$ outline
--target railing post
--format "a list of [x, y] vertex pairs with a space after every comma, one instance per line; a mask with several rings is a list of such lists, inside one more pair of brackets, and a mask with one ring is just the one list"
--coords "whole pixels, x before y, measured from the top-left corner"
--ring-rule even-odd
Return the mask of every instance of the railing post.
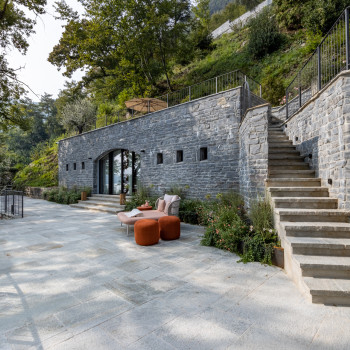
[[106, 113], [105, 120], [105, 126], [107, 126], [107, 115]]
[[346, 70], [349, 70], [350, 68], [350, 47], [349, 28], [349, 13], [350, 9], [348, 8], [346, 8], [345, 13], [345, 28], [346, 34], [345, 32], [346, 38]]
[[23, 192], [22, 193], [22, 219], [24, 216], [24, 205]]
[[286, 93], [286, 120], [288, 119], [289, 115], [289, 100], [288, 102], [289, 92], [287, 88]]
[[298, 89], [299, 97], [299, 108], [301, 108], [302, 104], [302, 94], [301, 81], [300, 72], [299, 75], [298, 80], [299, 84], [297, 85], [299, 85]]
[[217, 75], [215, 79], [216, 89], [216, 93], [218, 93], [218, 79]]
[[169, 106], [169, 94], [167, 94], [167, 109]]
[[191, 85], [189, 88], [189, 101], [191, 101]]
[[259, 84], [260, 96], [261, 99], [262, 97], [262, 88], [261, 84]]
[[321, 77], [322, 71], [321, 73], [322, 68], [321, 61], [321, 48], [322, 47], [318, 46], [317, 51], [318, 67], [318, 90], [319, 92], [322, 88], [322, 81]]

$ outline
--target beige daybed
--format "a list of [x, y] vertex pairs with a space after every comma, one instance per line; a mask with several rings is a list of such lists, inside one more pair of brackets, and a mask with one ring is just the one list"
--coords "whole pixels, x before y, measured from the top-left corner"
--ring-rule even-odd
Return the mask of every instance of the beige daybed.
[[155, 206], [156, 208], [160, 208], [159, 207], [160, 200], [165, 200], [165, 203], [170, 203], [166, 207], [164, 211], [156, 210], [150, 210], [142, 211], [141, 216], [133, 217], [128, 217], [125, 212], [121, 212], [117, 214], [117, 216], [121, 223], [121, 227], [123, 224], [127, 225], [127, 236], [129, 233], [129, 225], [134, 225], [136, 221], [144, 219], [153, 219], [158, 221], [159, 218], [166, 216], [179, 216], [179, 210], [180, 202], [181, 198], [177, 196], [172, 196], [166, 195], [157, 199]]

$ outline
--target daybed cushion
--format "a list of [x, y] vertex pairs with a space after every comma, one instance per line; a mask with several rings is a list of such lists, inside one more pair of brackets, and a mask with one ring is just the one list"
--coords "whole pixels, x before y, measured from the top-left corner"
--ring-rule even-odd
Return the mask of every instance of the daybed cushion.
[[132, 217], [130, 218], [125, 215], [125, 212], [121, 212], [117, 214], [118, 219], [123, 223], [127, 225], [134, 225], [136, 221], [144, 219], [151, 219], [158, 220], [160, 217], [167, 216], [164, 212], [161, 212], [157, 210], [146, 210], [148, 211], [143, 211], [141, 216], [136, 217]]

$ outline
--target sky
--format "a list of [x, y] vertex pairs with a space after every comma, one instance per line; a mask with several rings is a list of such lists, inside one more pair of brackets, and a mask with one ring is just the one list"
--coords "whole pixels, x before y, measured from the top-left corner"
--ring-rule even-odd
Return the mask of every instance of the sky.
[[[63, 31], [62, 25], [65, 23], [54, 19], [54, 10], [53, 6], [54, 0], [47, 0], [47, 13], [39, 17], [35, 29], [36, 33], [28, 38], [29, 46], [26, 56], [22, 55], [16, 51], [11, 51], [8, 56], [8, 60], [12, 68], [25, 67], [18, 72], [18, 79], [27, 84], [35, 94], [28, 92], [28, 97], [35, 101], [39, 101], [41, 96], [46, 92], [56, 98], [60, 90], [64, 89], [64, 82], [71, 79], [62, 76], [62, 70], [58, 72], [57, 68], [47, 61], [48, 56], [54, 46], [58, 43]], [[75, 0], [68, 0], [70, 6], [82, 13], [82, 6]], [[72, 80], [79, 80], [83, 76], [83, 72], [78, 71], [73, 76]]]

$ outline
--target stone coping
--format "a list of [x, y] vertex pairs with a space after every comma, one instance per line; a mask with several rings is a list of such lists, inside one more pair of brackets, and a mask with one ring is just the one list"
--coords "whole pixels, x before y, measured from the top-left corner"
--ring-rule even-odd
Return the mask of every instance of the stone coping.
[[120, 124], [127, 123], [131, 122], [138, 119], [148, 117], [155, 114], [181, 106], [195, 102], [212, 97], [218, 95], [226, 93], [232, 91], [236, 90], [241, 89], [241, 86], [239, 86], [234, 88], [223, 91], [206, 96], [190, 101], [185, 102], [174, 106], [168, 107], [164, 109], [146, 114], [123, 121], [105, 126], [100, 128], [85, 132], [84, 133], [72, 136], [59, 140], [58, 143], [66, 140], [78, 137], [101, 130], [107, 128]]

